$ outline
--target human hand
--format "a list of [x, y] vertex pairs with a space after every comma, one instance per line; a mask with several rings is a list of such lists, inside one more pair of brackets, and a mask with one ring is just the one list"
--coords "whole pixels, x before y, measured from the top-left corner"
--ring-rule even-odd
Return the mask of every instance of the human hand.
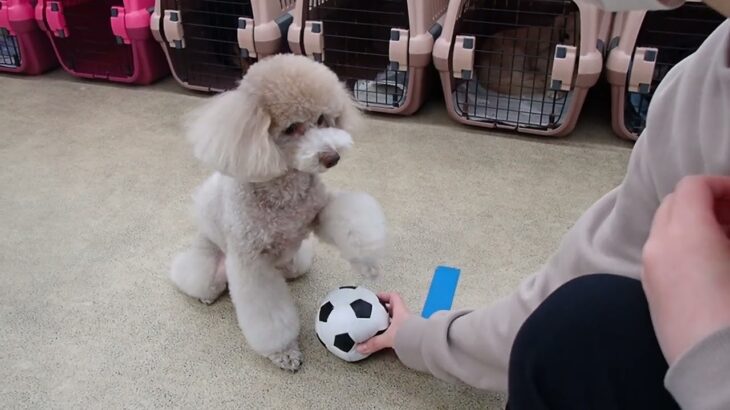
[[730, 215], [730, 177], [686, 177], [678, 185], [675, 192], [666, 197], [656, 212], [650, 235], [644, 247], [642, 282], [647, 298], [656, 335], [665, 357], [670, 365], [694, 345], [713, 333], [730, 325]]
[[362, 354], [371, 354], [384, 349], [394, 347], [396, 336], [403, 324], [412, 314], [407, 307], [399, 294], [395, 293], [379, 293], [378, 297], [386, 306], [391, 317], [391, 323], [387, 330], [382, 334], [376, 336], [357, 346], [357, 351]]

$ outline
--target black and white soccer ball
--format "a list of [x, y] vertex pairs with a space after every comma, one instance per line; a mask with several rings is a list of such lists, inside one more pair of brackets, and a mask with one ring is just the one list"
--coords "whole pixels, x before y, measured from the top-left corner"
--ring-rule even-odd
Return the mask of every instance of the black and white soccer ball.
[[369, 356], [361, 354], [355, 349], [356, 344], [361, 343], [378, 334], [382, 333], [388, 328], [390, 320], [388, 312], [373, 292], [363, 287], [345, 286], [329, 293], [322, 301], [318, 310], [315, 326], [316, 333], [320, 341], [329, 351], [345, 361], [352, 362], [362, 360]]

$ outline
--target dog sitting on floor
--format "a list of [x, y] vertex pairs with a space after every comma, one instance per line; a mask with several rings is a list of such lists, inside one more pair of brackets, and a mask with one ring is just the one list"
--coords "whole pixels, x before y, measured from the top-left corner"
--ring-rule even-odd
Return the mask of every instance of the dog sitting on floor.
[[206, 303], [212, 303], [228, 288], [242, 332], [251, 347], [283, 369], [295, 371], [302, 365], [302, 355], [298, 347], [299, 317], [285, 281], [307, 273], [313, 261], [314, 234], [323, 241], [335, 245], [358, 273], [370, 277], [377, 276], [385, 244], [385, 218], [379, 205], [369, 194], [353, 192], [328, 193], [318, 175], [338, 164], [341, 157], [353, 144], [349, 133], [360, 116], [344, 87], [327, 67], [302, 56], [277, 55], [254, 64], [236, 89], [214, 97], [192, 115], [187, 127], [187, 135], [199, 160], [217, 171], [200, 186], [193, 197], [198, 231], [191, 248], [176, 256], [172, 264], [171, 278], [181, 291]]

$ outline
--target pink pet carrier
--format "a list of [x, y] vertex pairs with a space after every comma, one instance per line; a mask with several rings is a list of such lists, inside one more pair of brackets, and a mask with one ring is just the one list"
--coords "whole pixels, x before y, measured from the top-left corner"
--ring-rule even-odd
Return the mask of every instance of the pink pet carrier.
[[571, 132], [574, 128], [589, 88], [595, 84], [602, 70], [604, 45], [610, 30], [611, 14], [576, 0], [455, 0], [449, 6], [443, 32], [433, 48], [434, 63], [440, 74], [448, 112], [453, 118], [462, 123], [484, 127], [506, 129], [538, 135], [562, 136]]
[[0, 0], [0, 72], [12, 72], [33, 75], [42, 73], [57, 66], [58, 64], [48, 39], [38, 26], [34, 17], [34, 1], [28, 0]]
[[168, 69], [161, 51], [152, 37], [149, 29], [150, 13], [154, 0], [38, 0], [36, 7], [36, 18], [48, 33], [58, 58], [65, 70], [75, 76], [86, 78], [101, 79], [125, 83], [148, 84], [168, 74]]
[[205, 91], [222, 91], [234, 88], [250, 66], [260, 58], [280, 52], [285, 43], [282, 39], [293, 17], [287, 11], [292, 8], [294, 0], [156, 0], [151, 22], [152, 33], [162, 46], [173, 73], [179, 83], [188, 88]]
[[606, 66], [608, 80], [611, 85], [612, 107], [612, 125], [616, 134], [625, 139], [636, 140], [645, 127], [648, 108], [652, 97], [657, 87], [667, 73], [674, 65], [694, 52], [716, 27], [726, 19], [711, 8], [699, 2], [689, 2], [676, 9], [667, 11], [635, 12], [618, 13], [615, 19], [610, 51]]
[[427, 94], [428, 72], [434, 40], [440, 33], [442, 19], [448, 4], [448, 0], [388, 0], [370, 1], [348, 0], [297, 0], [293, 22], [289, 29], [288, 39], [290, 48], [294, 53], [306, 55], [325, 64], [333, 70], [352, 92], [357, 103], [366, 110], [406, 115], [415, 112], [422, 104]]

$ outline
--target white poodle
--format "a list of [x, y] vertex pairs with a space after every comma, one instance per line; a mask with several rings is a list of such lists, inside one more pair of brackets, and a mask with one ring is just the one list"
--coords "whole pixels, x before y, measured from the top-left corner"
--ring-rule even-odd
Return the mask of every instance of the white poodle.
[[194, 113], [188, 125], [188, 135], [197, 158], [217, 171], [200, 186], [193, 197], [199, 231], [190, 249], [176, 256], [172, 264], [171, 278], [183, 292], [206, 303], [214, 302], [228, 287], [243, 334], [252, 348], [285, 370], [297, 371], [303, 359], [297, 341], [300, 326], [298, 315], [285, 281], [307, 273], [313, 258], [313, 232], [322, 240], [336, 246], [357, 272], [367, 276], [376, 276], [385, 245], [385, 219], [379, 204], [367, 194], [350, 192], [328, 193], [318, 175], [335, 166], [352, 144], [349, 132], [359, 117], [345, 88], [328, 68], [305, 57], [290, 55], [278, 55], [261, 61], [251, 67], [238, 88], [215, 97]]

